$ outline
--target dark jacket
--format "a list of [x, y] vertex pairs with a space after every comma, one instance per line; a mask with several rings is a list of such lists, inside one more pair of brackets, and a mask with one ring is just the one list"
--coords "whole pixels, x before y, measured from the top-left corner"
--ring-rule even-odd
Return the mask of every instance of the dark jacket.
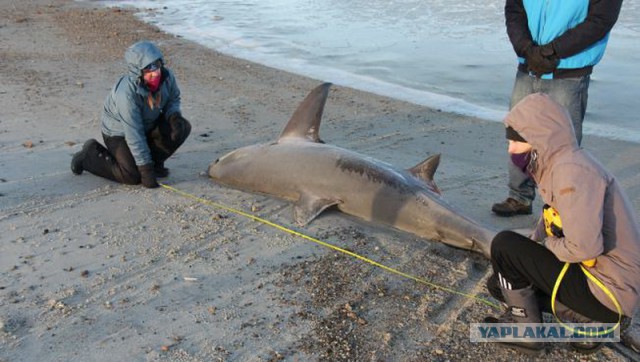
[[[596, 265], [589, 270], [611, 290], [620, 304], [625, 315], [633, 317], [640, 300], [640, 232], [633, 207], [615, 177], [610, 173], [586, 150], [579, 148], [569, 115], [565, 109], [545, 94], [537, 93], [528, 96], [514, 106], [505, 119], [506, 125], [510, 126], [532, 145], [537, 157], [530, 170], [544, 202], [557, 210], [561, 218], [564, 237], [559, 238], [553, 236], [545, 238], [545, 246], [554, 253], [560, 261], [574, 263], [596, 258]], [[601, 289], [589, 280], [590, 290], [599, 301], [610, 309], [616, 311], [615, 306]]]
[[558, 78], [577, 77], [590, 74], [593, 68], [601, 59], [604, 54], [610, 31], [617, 20], [623, 0], [506, 0], [505, 13], [507, 33], [521, 64], [519, 69], [526, 71], [525, 58], [525, 53], [528, 48], [535, 45], [545, 45], [551, 43], [556, 54], [560, 59], [557, 71], [542, 78]]
[[156, 127], [162, 113], [167, 119], [172, 114], [180, 112], [180, 91], [173, 73], [167, 68], [162, 67], [162, 78], [160, 88], [153, 94], [154, 98], [159, 95], [161, 100], [159, 106], [151, 107], [148, 102], [149, 89], [145, 86], [142, 77], [142, 69], [159, 59], [163, 60], [162, 52], [152, 43], [147, 41], [141, 41], [129, 47], [125, 53], [125, 58], [128, 68], [128, 73], [120, 78], [105, 99], [102, 117], [102, 133], [108, 136], [120, 136], [124, 137], [137, 165], [153, 164], [146, 136], [146, 134]]

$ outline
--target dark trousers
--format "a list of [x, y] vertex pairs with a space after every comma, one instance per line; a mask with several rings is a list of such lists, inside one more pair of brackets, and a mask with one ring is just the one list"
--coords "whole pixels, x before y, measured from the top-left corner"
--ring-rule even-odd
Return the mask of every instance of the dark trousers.
[[[96, 175], [125, 184], [140, 184], [140, 175], [137, 165], [124, 137], [118, 136], [112, 137], [102, 134], [107, 148], [97, 145], [97, 149], [88, 152], [83, 162], [83, 168]], [[187, 120], [181, 117], [176, 117], [170, 121], [161, 116], [158, 122], [158, 126], [152, 130], [146, 135], [152, 158], [155, 165], [162, 165], [184, 142], [190, 133], [191, 125]]]
[[[511, 231], [503, 231], [496, 235], [492, 243], [491, 254], [494, 273], [503, 277], [510, 285], [512, 289], [520, 289], [532, 285], [546, 300], [550, 300], [554, 285], [565, 263], [559, 260], [550, 250], [526, 237]], [[593, 296], [589, 288], [586, 276], [577, 263], [570, 265], [557, 292], [557, 301], [571, 309], [593, 320], [608, 323], [616, 323], [619, 315], [605, 306]]]

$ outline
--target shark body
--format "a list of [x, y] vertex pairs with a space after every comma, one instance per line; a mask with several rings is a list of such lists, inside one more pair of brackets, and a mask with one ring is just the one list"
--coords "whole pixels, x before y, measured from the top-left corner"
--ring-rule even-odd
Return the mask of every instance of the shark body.
[[384, 224], [416, 235], [423, 238], [478, 252], [489, 258], [491, 241], [497, 232], [465, 216], [445, 201], [433, 180], [433, 176], [439, 164], [440, 155], [434, 155], [408, 170], [400, 169], [382, 161], [355, 152], [322, 142], [319, 137], [319, 128], [330, 85], [326, 82], [311, 91], [296, 110], [276, 142], [246, 146], [230, 152], [212, 163], [209, 167], [208, 174], [214, 181], [240, 190], [270, 195], [293, 202], [294, 218], [299, 225], [306, 225], [327, 208], [334, 206], [340, 211], [371, 222]]

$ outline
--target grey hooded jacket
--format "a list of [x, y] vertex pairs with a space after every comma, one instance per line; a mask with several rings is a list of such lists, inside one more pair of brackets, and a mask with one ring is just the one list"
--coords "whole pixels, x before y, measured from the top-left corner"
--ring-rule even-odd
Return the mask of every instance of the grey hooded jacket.
[[[569, 115], [565, 109], [546, 95], [539, 93], [527, 96], [514, 107], [505, 118], [505, 124], [517, 131], [533, 148], [538, 157], [529, 167], [544, 202], [557, 210], [561, 218], [564, 235], [561, 239], [553, 236], [545, 238], [545, 245], [560, 261], [574, 263], [596, 258], [596, 265], [589, 269], [614, 295], [626, 316], [633, 317], [640, 301], [640, 231], [632, 205], [617, 180], [586, 150], [579, 148]], [[617, 308], [602, 289], [589, 280], [590, 290], [599, 301], [613, 311]]]
[[125, 53], [124, 57], [128, 67], [128, 73], [117, 81], [105, 100], [102, 116], [102, 133], [107, 136], [123, 136], [138, 166], [152, 164], [152, 160], [146, 136], [156, 126], [161, 113], [167, 118], [173, 114], [180, 112], [180, 91], [173, 73], [168, 69], [162, 67], [162, 78], [161, 85], [154, 97], [160, 92], [161, 101], [159, 106], [152, 109], [147, 101], [149, 90], [142, 81], [142, 69], [159, 59], [163, 60], [162, 52], [152, 43], [147, 41], [141, 41], [130, 46]]

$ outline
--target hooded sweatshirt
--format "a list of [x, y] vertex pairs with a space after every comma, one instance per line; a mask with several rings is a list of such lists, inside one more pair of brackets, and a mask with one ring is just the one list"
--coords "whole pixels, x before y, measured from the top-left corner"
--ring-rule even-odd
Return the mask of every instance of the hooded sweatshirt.
[[[537, 93], [523, 98], [507, 115], [504, 122], [518, 132], [532, 146], [538, 157], [529, 167], [544, 202], [557, 210], [562, 221], [564, 237], [547, 237], [544, 244], [561, 262], [576, 263], [595, 258], [596, 265], [589, 269], [614, 295], [626, 316], [633, 317], [640, 300], [640, 232], [632, 206], [617, 180], [588, 152], [578, 146], [569, 115], [565, 109], [545, 94]], [[588, 279], [590, 291], [599, 301], [613, 311], [618, 310], [602, 289]]]
[[158, 60], [163, 61], [162, 53], [152, 42], [142, 41], [131, 45], [126, 51], [124, 57], [128, 67], [128, 72], [117, 81], [105, 100], [102, 116], [102, 133], [109, 137], [119, 136], [124, 137], [137, 165], [148, 165], [153, 163], [146, 137], [146, 134], [156, 127], [161, 114], [167, 118], [173, 114], [180, 112], [180, 91], [173, 73], [168, 69], [162, 67], [161, 84], [153, 97], [160, 97], [160, 104], [152, 108], [147, 101], [150, 91], [142, 79], [142, 70], [150, 64]]

